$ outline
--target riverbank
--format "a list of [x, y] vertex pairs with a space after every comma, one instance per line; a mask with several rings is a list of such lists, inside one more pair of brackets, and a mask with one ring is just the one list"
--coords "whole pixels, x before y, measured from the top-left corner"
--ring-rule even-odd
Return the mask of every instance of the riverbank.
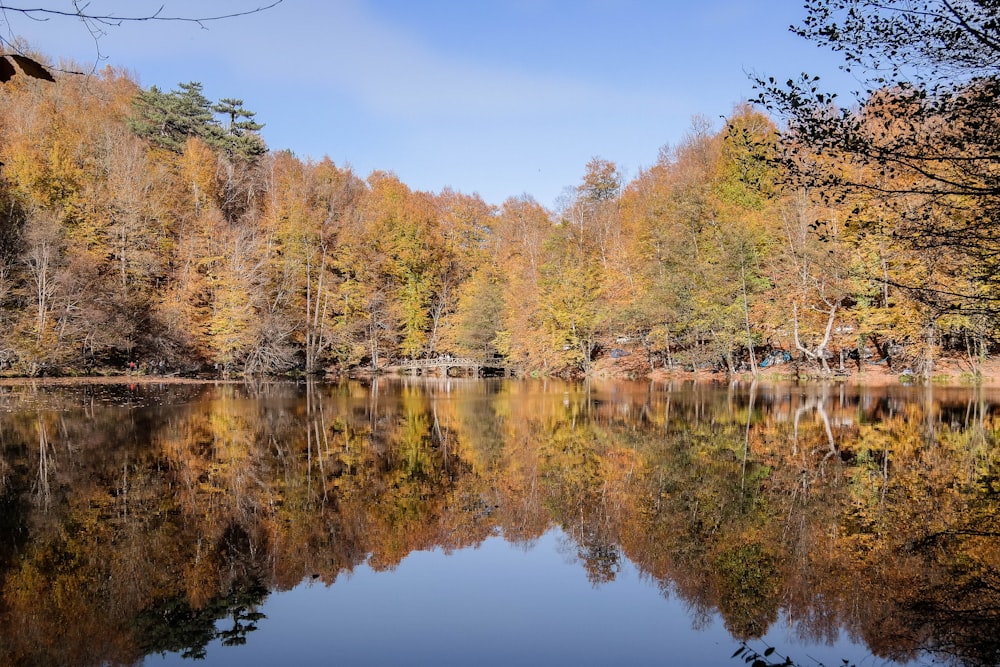
[[242, 379], [205, 378], [149, 375], [101, 375], [99, 376], [51, 376], [29, 377], [0, 377], [0, 386], [11, 386], [41, 384], [49, 385], [114, 384], [133, 384], [137, 385], [160, 384], [226, 384], [243, 382]]
[[[836, 370], [825, 376], [819, 368], [800, 366], [798, 370], [790, 363], [759, 369], [757, 381], [772, 383], [799, 382], [838, 382], [853, 385], [875, 387], [920, 384], [924, 382], [923, 377], [899, 370], [889, 369], [885, 364], [865, 364], [860, 368], [853, 362], [842, 371]], [[616, 358], [603, 358], [594, 362], [593, 377], [608, 379], [652, 380], [656, 382], [685, 381], [704, 382], [728, 382], [732, 379], [724, 372], [707, 370], [687, 371], [680, 368], [669, 369], [657, 368], [651, 372], [644, 360], [638, 355]], [[0, 386], [40, 384], [55, 385], [103, 384], [225, 384], [246, 382], [243, 377], [227, 378], [207, 376], [191, 377], [139, 374], [115, 375], [16, 377], [0, 377]], [[977, 386], [1000, 388], [1000, 359], [987, 359], [981, 364], [978, 379], [968, 359], [945, 358], [937, 361], [930, 381], [936, 386], [966, 387]], [[738, 373], [735, 379], [745, 383], [754, 380], [751, 372]], [[369, 379], [378, 376], [369, 372], [359, 374]], [[269, 380], [288, 380], [284, 377], [276, 377]]]
[[[791, 363], [759, 370], [758, 380], [770, 382], [793, 381], [822, 381], [841, 382], [853, 385], [878, 387], [887, 386], [921, 384], [925, 382], [925, 378], [906, 369], [900, 370], [889, 369], [884, 365], [865, 364], [860, 368], [853, 364], [842, 371], [838, 369], [826, 375], [818, 368], [800, 368], [797, 374]], [[1000, 363], [992, 361], [982, 364], [978, 376], [968, 363], [951, 359], [944, 359], [937, 362], [930, 376], [930, 382], [935, 385], [946, 386], [977, 386], [1000, 387]], [[741, 373], [738, 378], [747, 381], [752, 381], [752, 373]]]
[[[830, 374], [824, 375], [818, 367], [800, 366], [797, 371], [795, 365], [788, 363], [760, 369], [757, 375], [758, 381], [775, 383], [784, 382], [841, 382], [853, 385], [878, 387], [885, 386], [920, 384], [924, 382], [924, 378], [905, 369], [891, 369], [883, 364], [863, 364], [860, 368], [852, 361], [843, 371], [835, 368]], [[644, 360], [637, 355], [617, 359], [605, 358], [594, 363], [594, 376], [638, 379], [643, 378], [658, 382], [677, 381], [703, 381], [728, 382], [731, 378], [724, 372], [706, 370], [688, 371], [678, 368], [672, 369], [658, 368], [650, 372]], [[967, 359], [953, 358], [944, 358], [936, 361], [931, 381], [935, 386], [968, 386], [1000, 387], [1000, 359], [987, 359], [980, 366], [978, 375]], [[751, 372], [738, 373], [735, 379], [748, 382], [754, 380]]]

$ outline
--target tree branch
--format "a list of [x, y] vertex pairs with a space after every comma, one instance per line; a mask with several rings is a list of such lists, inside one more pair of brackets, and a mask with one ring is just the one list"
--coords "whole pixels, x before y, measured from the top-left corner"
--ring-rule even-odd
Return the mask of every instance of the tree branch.
[[0, 12], [15, 12], [36, 20], [46, 20], [50, 17], [55, 16], [69, 18], [76, 18], [86, 21], [91, 21], [110, 26], [117, 26], [127, 22], [143, 22], [152, 21], [175, 22], [185, 22], [201, 24], [245, 16], [263, 12], [280, 4], [285, 0], [274, 0], [270, 3], [248, 10], [224, 14], [199, 17], [175, 16], [166, 16], [162, 15], [165, 6], [161, 6], [157, 11], [151, 14], [132, 16], [113, 14], [88, 14], [85, 7], [81, 8], [75, 3], [76, 11], [68, 11], [52, 9], [17, 7], [5, 4], [0, 4]]
[[[254, 14], [269, 10], [280, 4], [285, 0], [273, 0], [269, 3], [251, 9], [223, 14], [196, 17], [188, 16], [171, 16], [163, 15], [165, 5], [161, 5], [155, 12], [142, 15], [101, 14], [88, 12], [89, 2], [81, 5], [81, 0], [73, 0], [72, 4], [74, 8], [72, 11], [34, 7], [22, 7], [0, 3], [0, 14], [2, 22], [11, 23], [7, 15], [11, 13], [19, 14], [31, 20], [43, 22], [56, 18], [71, 18], [81, 20], [94, 42], [97, 63], [105, 59], [100, 49], [100, 39], [106, 35], [105, 27], [120, 27], [123, 23], [156, 22], [176, 22], [193, 23], [204, 29], [208, 29], [205, 24]], [[51, 79], [48, 70], [72, 74], [83, 74], [79, 72], [38, 65], [41, 75], [26, 71], [31, 77]], [[14, 43], [0, 35], [0, 46], [24, 58], [29, 57]], [[0, 65], [0, 84], [9, 79], [13, 72]], [[1, 63], [4, 54], [0, 53]], [[96, 64], [91, 72], [96, 70]]]

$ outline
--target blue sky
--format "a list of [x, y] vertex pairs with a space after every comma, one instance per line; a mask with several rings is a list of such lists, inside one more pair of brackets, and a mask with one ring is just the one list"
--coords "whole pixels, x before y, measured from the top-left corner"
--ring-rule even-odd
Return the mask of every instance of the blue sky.
[[[845, 85], [835, 56], [789, 33], [788, 26], [804, 17], [800, 0], [686, 0], [285, 0], [279, 6], [259, 14], [199, 26], [173, 22], [134, 23], [109, 28], [96, 44], [84, 26], [73, 20], [34, 21], [8, 14], [4, 34], [18, 34], [53, 59], [68, 57], [85, 67], [108, 64], [130, 70], [144, 87], [175, 88], [179, 82], [200, 81], [209, 98], [239, 97], [266, 126], [262, 134], [272, 149], [289, 149], [302, 158], [329, 158], [364, 177], [376, 169], [395, 172], [411, 188], [436, 192], [447, 187], [499, 204], [508, 197], [529, 194], [549, 208], [582, 178], [586, 163], [595, 155], [615, 162], [628, 179], [655, 162], [661, 146], [680, 144], [696, 115], [718, 124], [739, 102], [753, 95], [750, 71], [786, 79], [806, 70]], [[92, 1], [89, 10], [143, 14], [164, 6], [163, 15], [199, 16], [251, 9], [268, 0]], [[54, 0], [31, 5], [66, 9], [69, 0]]]

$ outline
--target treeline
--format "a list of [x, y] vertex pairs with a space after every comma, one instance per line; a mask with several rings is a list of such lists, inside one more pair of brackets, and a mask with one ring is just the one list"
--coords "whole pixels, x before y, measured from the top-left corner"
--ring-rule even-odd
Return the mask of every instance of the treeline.
[[[846, 358], [894, 361], [928, 373], [944, 346], [976, 359], [988, 349], [996, 329], [989, 314], [931, 295], [976, 294], [980, 282], [958, 244], [916, 245], [875, 197], [838, 199], [788, 183], [787, 140], [767, 116], [747, 106], [736, 108], [720, 130], [698, 120], [680, 145], [663, 149], [657, 162], [627, 183], [614, 163], [596, 158], [586, 165], [580, 182], [555, 212], [522, 195], [492, 207], [475, 194], [415, 192], [387, 171], [361, 177], [329, 160], [310, 161], [265, 146], [253, 115], [239, 99], [208, 100], [195, 82], [171, 91], [143, 90], [125, 74], [108, 68], [99, 77], [57, 76], [53, 83], [16, 76], [0, 87], [0, 369], [7, 374], [102, 372], [135, 362], [154, 371], [177, 372], [211, 369], [229, 373], [318, 372], [380, 367], [395, 359], [452, 355], [499, 356], [532, 372], [587, 373], [597, 358], [623, 347], [648, 370], [714, 366], [732, 371], [757, 368], [770, 350], [784, 350], [826, 371]], [[803, 145], [796, 159], [822, 161], [825, 154]], [[845, 224], [861, 215], [874, 224]]]

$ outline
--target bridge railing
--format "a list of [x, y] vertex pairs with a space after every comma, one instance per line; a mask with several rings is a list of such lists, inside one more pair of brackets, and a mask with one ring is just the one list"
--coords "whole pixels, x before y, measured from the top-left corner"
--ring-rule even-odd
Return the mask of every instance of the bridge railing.
[[455, 367], [487, 367], [491, 366], [502, 367], [506, 365], [501, 360], [493, 359], [485, 359], [465, 357], [439, 357], [435, 358], [410, 360], [401, 360], [389, 365], [393, 367], [406, 368]]

